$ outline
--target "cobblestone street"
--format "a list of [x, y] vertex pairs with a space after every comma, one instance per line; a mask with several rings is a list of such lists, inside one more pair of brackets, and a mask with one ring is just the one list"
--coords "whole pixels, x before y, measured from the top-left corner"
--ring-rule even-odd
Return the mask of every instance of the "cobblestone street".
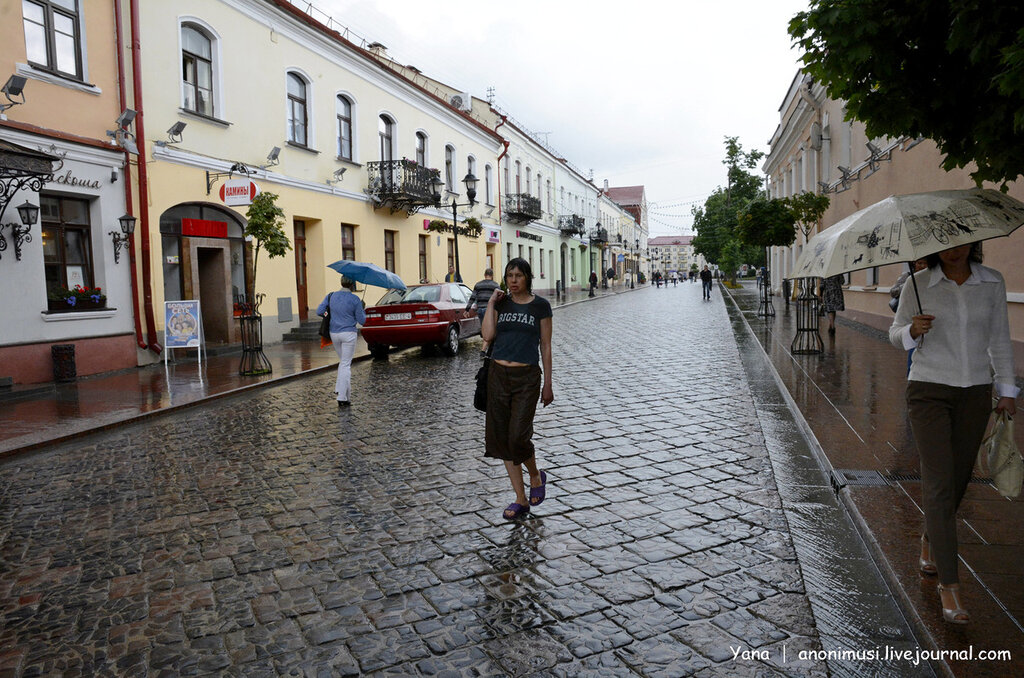
[[[864, 675], [929, 675], [929, 667], [800, 657], [800, 651], [838, 647], [844, 632], [867, 647], [913, 645], [859, 545], [839, 508], [830, 508], [827, 485], [792, 499], [775, 475], [790, 434], [765, 429], [764, 396], [753, 391], [748, 355], [717, 287], [710, 302], [701, 301], [700, 285], [649, 288], [558, 308], [554, 316], [554, 404], [537, 412], [538, 463], [549, 473], [548, 499], [520, 523], [507, 523], [500, 512], [514, 498], [502, 465], [482, 457], [484, 417], [470, 406], [480, 340], [470, 340], [455, 359], [413, 350], [353, 366], [353, 407], [336, 408], [330, 371], [9, 459], [0, 468], [0, 676], [102, 675], [373, 676], [789, 676]], [[809, 559], [839, 550], [848, 580], [808, 575]], [[842, 596], [859, 601], [842, 609]]]

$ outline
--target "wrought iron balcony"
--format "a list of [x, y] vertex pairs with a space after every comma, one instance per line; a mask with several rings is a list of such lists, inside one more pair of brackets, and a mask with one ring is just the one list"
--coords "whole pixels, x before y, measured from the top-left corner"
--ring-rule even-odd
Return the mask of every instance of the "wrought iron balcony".
[[505, 216], [509, 221], [523, 223], [527, 223], [539, 219], [542, 215], [540, 199], [525, 193], [507, 195], [505, 201], [505, 208], [504, 212]]
[[559, 217], [559, 228], [562, 235], [567, 237], [571, 237], [577, 235], [582, 236], [585, 234], [584, 217], [575, 214], [570, 215], [563, 215]]
[[368, 175], [368, 186], [365, 192], [373, 198], [375, 208], [385, 207], [390, 208], [391, 212], [403, 211], [411, 215], [423, 207], [435, 204], [431, 188], [431, 181], [439, 172], [406, 159], [392, 161], [373, 161], [367, 163]]
[[606, 229], [602, 227], [603, 228], [596, 228], [591, 231], [590, 239], [593, 244], [604, 244], [608, 242], [608, 234]]

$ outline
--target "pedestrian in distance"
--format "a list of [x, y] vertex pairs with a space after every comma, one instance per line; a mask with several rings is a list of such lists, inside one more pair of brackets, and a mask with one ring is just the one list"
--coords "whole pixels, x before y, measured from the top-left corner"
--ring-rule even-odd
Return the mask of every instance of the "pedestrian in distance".
[[338, 407], [349, 407], [351, 398], [351, 364], [357, 340], [357, 325], [364, 325], [366, 318], [362, 302], [353, 292], [355, 288], [355, 282], [346, 278], [342, 278], [341, 289], [328, 294], [317, 308], [316, 315], [323, 317], [329, 306], [330, 314], [330, 335], [333, 346], [339, 358], [335, 390], [337, 397]]
[[[533, 440], [533, 425], [538, 398], [545, 407], [553, 401], [551, 340], [552, 332], [552, 310], [548, 300], [532, 293], [533, 274], [529, 264], [524, 258], [513, 258], [506, 266], [504, 276], [506, 291], [495, 289], [489, 300], [482, 329], [483, 340], [493, 343], [492, 354], [488, 371], [485, 446], [485, 457], [503, 460], [516, 500], [506, 508], [503, 515], [508, 521], [524, 517], [532, 507], [542, 503], [546, 495], [547, 473], [538, 469]], [[529, 493], [527, 497], [523, 475], [523, 464], [529, 472]]]
[[901, 349], [915, 348], [906, 394], [909, 419], [919, 456], [924, 523], [918, 569], [925, 575], [937, 575], [943, 619], [954, 624], [967, 624], [970, 618], [960, 599], [956, 512], [966, 491], [988, 421], [993, 391], [996, 398], [995, 411], [1014, 415], [1019, 388], [1015, 385], [1013, 353], [1009, 330], [1006, 288], [1003, 277], [995, 270], [981, 265], [980, 243], [955, 247], [927, 257], [927, 268], [914, 275], [921, 308], [914, 294], [901, 294], [889, 334], [890, 342]]
[[824, 279], [822, 283], [822, 306], [823, 312], [827, 314], [829, 318], [828, 334], [835, 335], [835, 326], [836, 312], [845, 310], [843, 291], [844, 277], [841, 273]]
[[[499, 288], [498, 283], [493, 280], [493, 269], [488, 267], [484, 271], [484, 278], [475, 285], [464, 312], [464, 317], [468, 318], [472, 316], [474, 306], [477, 315], [481, 322], [481, 328], [489, 300], [494, 291]], [[481, 358], [485, 357], [489, 344], [485, 339], [482, 346]]]
[[463, 281], [460, 273], [456, 273], [454, 265], [450, 265], [448, 272], [445, 277], [444, 282], [455, 282], [462, 283]]
[[598, 283], [598, 277], [596, 271], [591, 271], [589, 278], [590, 296], [594, 296], [594, 291], [597, 287]]
[[702, 291], [704, 300], [710, 300], [711, 296], [712, 284], [713, 277], [709, 268], [706, 264], [700, 273], [700, 277], [702, 282]]

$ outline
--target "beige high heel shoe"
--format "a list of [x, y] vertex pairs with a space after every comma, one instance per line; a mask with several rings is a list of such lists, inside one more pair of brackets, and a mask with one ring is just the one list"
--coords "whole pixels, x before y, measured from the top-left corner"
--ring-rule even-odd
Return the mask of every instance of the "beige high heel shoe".
[[[959, 589], [958, 584], [946, 586], [938, 584], [938, 589], [940, 596], [940, 604], [942, 607], [942, 614], [945, 621], [950, 623], [963, 625], [968, 623], [970, 619], [970, 615], [962, 606], [959, 595]], [[941, 596], [943, 592], [949, 593], [953, 599], [954, 608], [946, 608]]]
[[937, 574], [937, 567], [931, 555], [930, 543], [925, 535], [921, 535], [921, 553], [919, 559], [919, 568], [921, 573], [928, 576], [933, 576]]

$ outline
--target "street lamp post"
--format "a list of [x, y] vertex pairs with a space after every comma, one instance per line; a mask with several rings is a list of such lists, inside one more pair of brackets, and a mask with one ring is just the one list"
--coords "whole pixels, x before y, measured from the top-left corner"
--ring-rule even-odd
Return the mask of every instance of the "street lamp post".
[[[460, 205], [453, 195], [450, 205], [453, 215], [452, 229], [454, 244], [454, 262], [456, 278], [458, 282], [462, 280], [460, 269], [458, 242], [459, 227], [457, 221], [457, 208], [462, 207], [468, 207], [472, 208], [475, 204], [477, 178], [470, 172], [462, 179], [466, 187], [466, 192], [469, 202]], [[435, 207], [441, 207], [441, 190], [445, 183], [436, 175], [431, 184]]]
[[639, 271], [639, 260], [640, 242], [638, 238], [634, 242], [634, 248], [633, 275], [631, 279], [631, 289], [635, 289], [635, 280]]

